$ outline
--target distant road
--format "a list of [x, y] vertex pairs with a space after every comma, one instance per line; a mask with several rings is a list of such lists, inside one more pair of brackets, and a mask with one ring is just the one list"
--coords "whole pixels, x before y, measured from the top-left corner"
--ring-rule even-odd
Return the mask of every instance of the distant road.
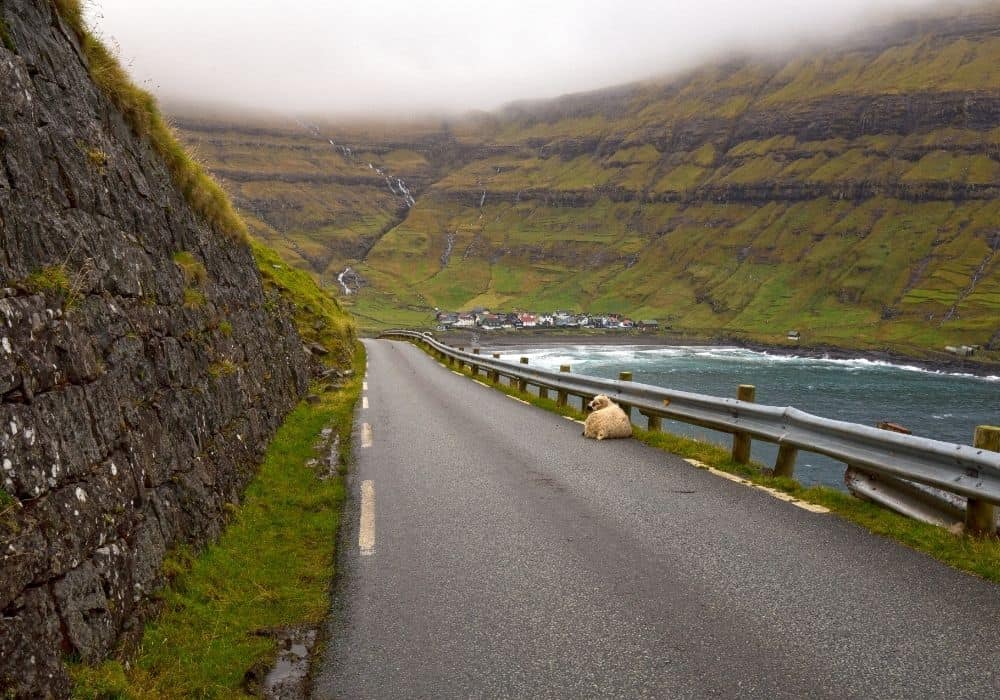
[[1000, 589], [829, 515], [813, 513], [714, 475], [632, 440], [597, 442], [580, 437], [580, 426], [452, 374], [406, 343], [368, 340], [367, 403], [358, 412], [351, 506], [345, 513], [340, 569], [329, 643], [314, 695], [323, 698], [579, 698], [583, 697], [728, 698], [995, 698], [1000, 692]]

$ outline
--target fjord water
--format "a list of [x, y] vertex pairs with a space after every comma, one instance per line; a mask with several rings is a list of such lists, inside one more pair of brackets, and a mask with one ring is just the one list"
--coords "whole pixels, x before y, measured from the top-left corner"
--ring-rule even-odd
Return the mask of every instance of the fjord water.
[[[1000, 377], [979, 377], [963, 374], [934, 372], [913, 366], [891, 364], [863, 359], [829, 359], [776, 355], [732, 347], [685, 346], [666, 347], [618, 346], [574, 346], [505, 350], [504, 359], [527, 356], [531, 365], [556, 371], [562, 363], [572, 365], [572, 372], [615, 379], [620, 371], [633, 371], [633, 381], [679, 390], [735, 398], [738, 384], [756, 385], [756, 402], [777, 406], [791, 406], [823, 417], [869, 425], [888, 420], [907, 427], [918, 436], [971, 445], [976, 425], [1000, 424]], [[800, 451], [795, 474], [802, 484], [824, 484], [843, 489], [844, 465], [819, 455]], [[727, 445], [731, 442], [728, 435], [665, 419], [662, 429]], [[771, 465], [777, 453], [776, 446], [755, 441], [752, 458]]]

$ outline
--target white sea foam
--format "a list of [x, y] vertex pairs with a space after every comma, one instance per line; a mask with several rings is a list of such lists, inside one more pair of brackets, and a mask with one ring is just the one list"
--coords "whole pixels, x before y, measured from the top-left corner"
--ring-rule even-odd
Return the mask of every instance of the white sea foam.
[[852, 373], [870, 371], [894, 371], [970, 379], [995, 383], [1000, 382], [1000, 375], [978, 375], [962, 372], [953, 372], [866, 358], [847, 358], [813, 357], [770, 353], [729, 346], [666, 346], [653, 348], [646, 346], [621, 346], [577, 345], [526, 350], [512, 354], [529, 357], [530, 362], [547, 368], [565, 364], [611, 363], [640, 365], [652, 362], [661, 362], [665, 359], [690, 357], [708, 361], [755, 363], [777, 365], [801, 365], [807, 368], [840, 370]]

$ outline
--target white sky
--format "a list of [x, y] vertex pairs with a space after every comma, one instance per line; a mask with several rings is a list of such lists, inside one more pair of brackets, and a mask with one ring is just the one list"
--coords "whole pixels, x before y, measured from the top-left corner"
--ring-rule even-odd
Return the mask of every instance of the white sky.
[[729, 49], [782, 49], [846, 35], [896, 12], [907, 13], [943, 5], [940, 0], [701, 0], [694, 2], [674, 0], [406, 0], [88, 0], [90, 23], [105, 40], [120, 45], [120, 56], [135, 78], [163, 99], [205, 100], [281, 112], [368, 113], [402, 115], [438, 110], [490, 109], [516, 99], [556, 96], [681, 70]]

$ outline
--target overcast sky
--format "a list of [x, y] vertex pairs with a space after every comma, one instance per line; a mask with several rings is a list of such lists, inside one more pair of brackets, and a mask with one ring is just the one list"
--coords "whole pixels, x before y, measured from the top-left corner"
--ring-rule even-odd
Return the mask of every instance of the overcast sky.
[[409, 114], [438, 110], [491, 109], [515, 99], [556, 96], [681, 70], [732, 48], [755, 50], [783, 48], [849, 34], [894, 12], [914, 12], [941, 5], [941, 0], [659, 0], [142, 0], [88, 0], [90, 23], [106, 41], [120, 45], [120, 57], [136, 79], [163, 99], [211, 100], [243, 107], [262, 107], [281, 112], [378, 113]]

